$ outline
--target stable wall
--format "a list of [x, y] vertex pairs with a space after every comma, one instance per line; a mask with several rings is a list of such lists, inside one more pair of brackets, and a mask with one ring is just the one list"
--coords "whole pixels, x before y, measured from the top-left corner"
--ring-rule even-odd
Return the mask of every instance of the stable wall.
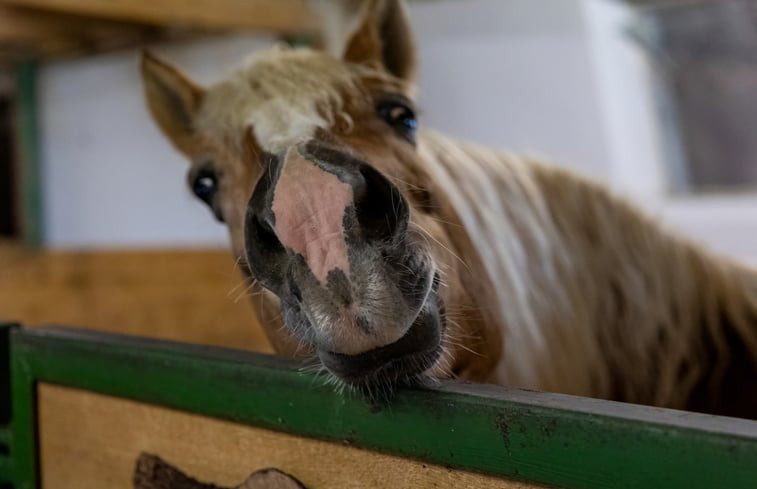
[[[640, 49], [628, 40], [625, 30], [634, 17], [623, 3], [610, 0], [439, 0], [432, 2], [412, 2], [410, 10], [420, 48], [420, 123], [450, 134], [519, 153], [539, 156], [608, 183], [675, 227], [721, 252], [752, 259], [757, 255], [757, 219], [752, 219], [754, 202], [746, 198], [717, 199], [717, 205], [669, 198], [660, 150], [650, 69]], [[186, 163], [159, 133], [145, 110], [136, 63], [137, 52], [123, 52], [45, 65], [39, 73], [45, 236], [52, 247], [114, 247], [133, 246], [164, 247], [227, 246], [226, 233], [202, 204], [192, 197], [185, 184]], [[219, 78], [248, 53], [272, 45], [272, 38], [238, 36], [203, 40], [185, 44], [155, 46], [156, 51], [177, 64], [197, 80], [207, 83]]]
[[[205, 207], [190, 194], [186, 182], [187, 163], [166, 141], [151, 120], [145, 105], [137, 63], [138, 51], [126, 51], [71, 61], [60, 61], [43, 66], [39, 75], [40, 133], [45, 243], [54, 247], [173, 246], [223, 246], [226, 242], [225, 228], [215, 222]], [[252, 37], [228, 37], [174, 45], [155, 46], [155, 51], [181, 66], [200, 82], [209, 83], [221, 76], [252, 51], [270, 46], [272, 40]]]
[[83, 328], [178, 341], [268, 352], [271, 348], [253, 313], [244, 282], [228, 252], [224, 250], [94, 251], [56, 251], [30, 250], [0, 242], [0, 321], [15, 321], [27, 326], [50, 325], [73, 325]]
[[[411, 11], [420, 46], [421, 123], [458, 136], [521, 152], [543, 155], [598, 177], [608, 174], [606, 162], [608, 153], [597, 133], [601, 130], [589, 56], [582, 30], [583, 20], [578, 0], [542, 0], [537, 8], [531, 0], [478, 0], [471, 2], [446, 1], [413, 3]], [[185, 184], [185, 163], [156, 130], [144, 106], [136, 62], [137, 52], [121, 52], [72, 61], [57, 62], [42, 67], [39, 83], [46, 242], [55, 247], [146, 246], [189, 246], [226, 245], [226, 234], [202, 204], [193, 199]], [[274, 43], [266, 37], [231, 37], [154, 48], [201, 82], [215, 81], [250, 52]], [[560, 90], [554, 89], [558, 77]]]

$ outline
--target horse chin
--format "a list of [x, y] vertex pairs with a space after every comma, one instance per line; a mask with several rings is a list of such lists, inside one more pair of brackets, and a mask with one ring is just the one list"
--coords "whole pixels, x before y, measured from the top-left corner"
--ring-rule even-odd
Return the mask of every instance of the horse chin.
[[425, 304], [409, 329], [401, 338], [394, 342], [362, 353], [351, 355], [333, 352], [316, 347], [317, 355], [324, 366], [334, 375], [348, 386], [362, 393], [373, 400], [387, 399], [392, 396], [396, 387], [400, 385], [414, 385], [423, 383], [424, 373], [435, 365], [442, 352], [442, 339], [445, 328], [444, 312], [441, 300], [434, 290], [429, 296]]

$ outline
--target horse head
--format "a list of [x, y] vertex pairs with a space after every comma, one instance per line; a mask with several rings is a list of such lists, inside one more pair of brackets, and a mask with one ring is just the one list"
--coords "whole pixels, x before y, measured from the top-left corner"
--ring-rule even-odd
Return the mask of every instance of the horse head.
[[276, 349], [291, 354], [299, 343], [305, 352], [315, 353], [325, 367], [348, 385], [369, 389], [420, 379], [425, 371], [441, 377], [459, 365], [443, 365], [441, 357], [456, 347], [449, 337], [445, 304], [460, 302], [462, 276], [470, 272], [455, 259], [457, 244], [448, 231], [458, 219], [432, 186], [417, 149], [417, 122], [414, 98], [415, 50], [404, 7], [398, 1], [373, 1], [366, 4], [359, 26], [349, 40], [342, 59], [309, 49], [276, 49], [256, 55], [226, 80], [204, 89], [174, 68], [146, 53], [141, 63], [147, 102], [155, 120], [172, 143], [190, 159], [189, 183], [194, 192], [230, 230], [233, 251], [250, 277], [266, 290], [267, 302], [279, 303], [284, 328], [265, 325]]

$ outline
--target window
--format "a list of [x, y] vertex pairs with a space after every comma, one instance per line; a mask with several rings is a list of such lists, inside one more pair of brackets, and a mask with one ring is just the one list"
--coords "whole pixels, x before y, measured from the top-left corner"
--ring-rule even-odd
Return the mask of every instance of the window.
[[641, 17], [648, 27], [645, 45], [653, 61], [659, 90], [662, 96], [664, 155], [672, 191], [677, 193], [728, 192], [757, 189], [757, 1], [724, 1], [714, 2], [684, 3], [646, 10]]

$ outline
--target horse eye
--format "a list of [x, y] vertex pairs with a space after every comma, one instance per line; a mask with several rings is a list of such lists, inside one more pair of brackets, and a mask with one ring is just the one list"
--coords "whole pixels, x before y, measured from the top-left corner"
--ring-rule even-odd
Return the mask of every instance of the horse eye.
[[412, 109], [401, 103], [397, 102], [386, 102], [378, 106], [378, 115], [396, 130], [401, 133], [404, 137], [412, 142], [414, 138], [417, 127], [417, 122], [415, 114]]
[[192, 190], [197, 197], [209, 206], [218, 220], [223, 222], [223, 218], [220, 214], [219, 208], [214, 200], [218, 189], [218, 181], [216, 173], [208, 169], [202, 169], [196, 175], [192, 183]]
[[196, 196], [205, 202], [205, 203], [210, 205], [217, 189], [217, 178], [213, 172], [206, 170], [201, 170], [195, 178], [192, 185], [192, 189]]

